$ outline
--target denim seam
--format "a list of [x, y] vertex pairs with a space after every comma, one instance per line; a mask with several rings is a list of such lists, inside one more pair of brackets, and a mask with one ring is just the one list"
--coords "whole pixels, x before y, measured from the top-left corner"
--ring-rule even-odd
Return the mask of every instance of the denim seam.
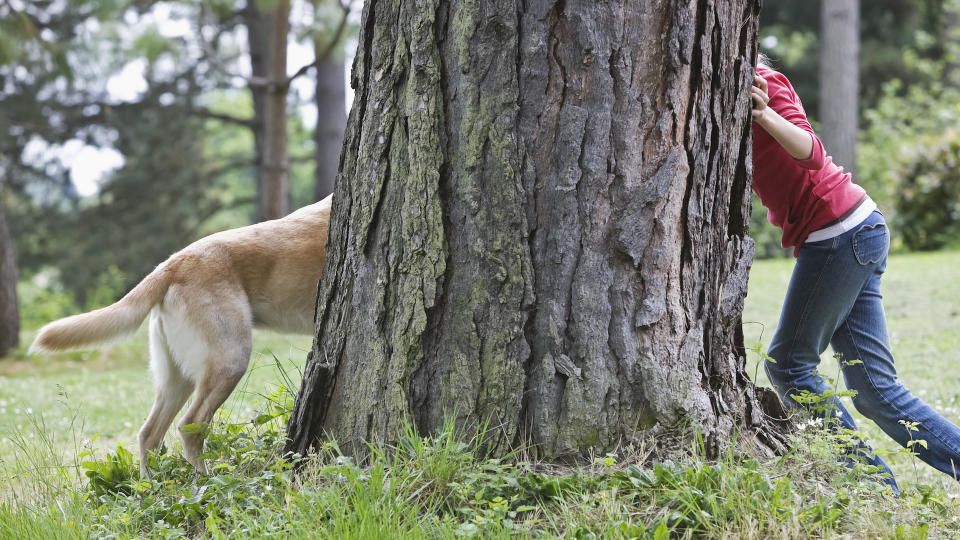
[[[912, 421], [911, 416], [907, 414], [893, 403], [887, 399], [874, 382], [869, 371], [864, 364], [862, 368], [866, 379], [874, 391], [876, 395], [880, 396], [882, 401], [893, 409], [904, 419]], [[843, 330], [848, 334], [848, 337], [858, 356], [857, 358], [863, 365], [863, 360], [862, 355], [847, 322], [842, 323]], [[960, 450], [943, 438], [940, 433], [936, 432], [931, 427], [923, 426], [946, 447], [951, 449], [955, 454], [960, 455]]]
[[835, 237], [830, 247], [831, 251], [821, 268], [811, 292], [807, 294], [807, 298], [798, 324], [791, 341], [790, 347], [787, 353], [788, 358], [792, 357], [794, 350], [796, 349], [797, 339], [805, 325], [809, 316], [814, 297], [821, 288], [827, 268], [832, 261], [836, 253], [837, 244], [839, 237]]

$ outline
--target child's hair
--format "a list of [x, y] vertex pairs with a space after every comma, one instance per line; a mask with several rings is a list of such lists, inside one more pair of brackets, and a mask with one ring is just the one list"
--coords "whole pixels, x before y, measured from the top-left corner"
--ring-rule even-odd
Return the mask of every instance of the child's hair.
[[771, 68], [772, 66], [772, 61], [767, 55], [762, 52], [758, 51], [756, 61], [756, 66], [760, 67]]

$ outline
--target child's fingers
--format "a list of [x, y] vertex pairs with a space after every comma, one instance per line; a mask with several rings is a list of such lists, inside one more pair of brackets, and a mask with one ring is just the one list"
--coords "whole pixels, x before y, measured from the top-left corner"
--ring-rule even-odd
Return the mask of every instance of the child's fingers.
[[769, 99], [766, 93], [763, 92], [755, 87], [751, 89], [751, 97], [756, 107], [761, 109], [767, 106]]
[[753, 82], [753, 86], [761, 89], [764, 93], [768, 93], [768, 86], [766, 80], [758, 74], [755, 74]]

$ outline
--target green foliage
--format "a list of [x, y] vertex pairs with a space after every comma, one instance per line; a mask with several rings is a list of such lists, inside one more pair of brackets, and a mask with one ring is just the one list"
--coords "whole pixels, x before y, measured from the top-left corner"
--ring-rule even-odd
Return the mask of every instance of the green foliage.
[[72, 296], [65, 291], [55, 270], [50, 270], [43, 272], [39, 272], [28, 278], [18, 280], [17, 293], [21, 308], [20, 313], [22, 327], [27, 328], [37, 328], [51, 321], [76, 313], [81, 310], [76, 305]]
[[[269, 407], [244, 424], [215, 422], [208, 436], [209, 475], [198, 475], [176, 450], [151, 454], [152, 480], [139, 479], [134, 457], [122, 445], [99, 460], [90, 452], [82, 452], [83, 485], [64, 487], [32, 502], [0, 503], [0, 530], [18, 536], [35, 531], [43, 537], [92, 537], [363, 538], [386, 537], [421, 538], [504, 538], [555, 537], [588, 538], [824, 537], [858, 535], [906, 538], [960, 534], [960, 527], [950, 519], [960, 508], [941, 488], [920, 485], [897, 500], [863, 468], [847, 469], [836, 462], [844, 450], [832, 433], [811, 422], [799, 431], [789, 454], [766, 462], [730, 453], [715, 462], [694, 456], [682, 462], [647, 463], [639, 452], [612, 453], [575, 468], [518, 461], [519, 453], [502, 460], [483, 457], [483, 431], [466, 434], [449, 422], [432, 437], [421, 436], [409, 425], [395, 447], [372, 445], [370, 463], [361, 464], [340, 452], [334, 442], [325, 443], [309, 460], [279, 454], [292, 393], [280, 387], [269, 395]], [[39, 475], [43, 464], [21, 470], [22, 475]]]
[[236, 4], [233, 0], [206, 0], [205, 3], [208, 8], [219, 18], [224, 19], [230, 16], [234, 12]]
[[277, 437], [266, 435], [255, 437], [248, 432], [232, 433], [228, 430], [211, 433], [216, 447], [207, 456], [218, 460], [217, 466], [208, 477], [198, 477], [192, 467], [178, 455], [162, 453], [151, 456], [151, 466], [155, 476], [152, 480], [136, 480], [136, 470], [131, 460], [123, 471], [111, 468], [121, 460], [120, 453], [108, 455], [106, 462], [86, 462], [89, 496], [87, 502], [100, 516], [100, 525], [93, 528], [106, 533], [117, 530], [143, 534], [152, 531], [157, 525], [179, 534], [191, 534], [203, 529], [210, 531], [220, 528], [219, 524], [230, 521], [230, 515], [256, 514], [266, 500], [272, 500], [274, 490], [281, 492], [290, 487], [290, 462], [275, 457], [274, 452], [278, 444]]
[[9, 64], [14, 62], [21, 56], [22, 52], [20, 42], [16, 35], [12, 34], [0, 27], [0, 65]]
[[[872, 109], [881, 96], [883, 84], [892, 79], [907, 80], [925, 84], [935, 79], [936, 74], [927, 70], [927, 61], [943, 59], [949, 51], [945, 50], [949, 30], [947, 11], [956, 8], [943, 0], [873, 0], [860, 5], [860, 112]], [[790, 0], [771, 0], [763, 3], [759, 33], [761, 40], [769, 36], [776, 38], [776, 46], [762, 49], [774, 58], [776, 68], [787, 73], [802, 99], [807, 112], [813, 118], [817, 118], [819, 113], [818, 69], [819, 63], [820, 2], [798, 2]]]
[[[861, 496], [880, 504], [885, 496], [870, 483], [860, 490], [856, 472], [821, 464], [854, 488], [807, 491], [806, 480], [775, 473], [776, 464], [765, 465], [754, 459], [727, 458], [719, 462], [660, 463], [652, 467], [617, 463], [613, 456], [598, 461], [593, 468], [541, 472], [531, 463], [480, 458], [481, 436], [465, 441], [449, 423], [436, 437], [424, 438], [409, 428], [396, 448], [373, 447], [373, 462], [365, 468], [339, 452], [333, 443], [325, 445], [315, 461], [302, 462], [299, 477], [291, 475], [291, 461], [276, 456], [282, 440], [274, 429], [255, 434], [243, 428], [214, 429], [210, 435], [214, 445], [207, 457], [217, 462], [209, 477], [198, 477], [181, 458], [164, 453], [151, 457], [155, 479], [137, 482], [131, 456], [121, 448], [101, 463], [84, 463], [89, 479], [87, 505], [94, 513], [91, 530], [98, 535], [156, 535], [162, 537], [232, 532], [244, 538], [307, 532], [322, 538], [367, 537], [385, 534], [418, 537], [442, 536], [500, 538], [545, 534], [583, 538], [616, 537], [624, 538], [715, 537], [741, 532], [756, 538], [801, 532], [818, 535], [845, 530]], [[809, 458], [794, 453], [783, 460]]]
[[913, 156], [900, 171], [902, 180], [897, 198], [898, 224], [905, 246], [913, 250], [933, 250], [960, 243], [960, 136], [952, 129], [944, 132], [938, 142], [915, 148]]
[[[330, 59], [342, 62], [345, 56], [343, 45], [351, 38], [356, 36], [359, 30], [356, 24], [351, 24], [348, 20], [344, 22], [345, 13], [338, 0], [320, 0], [314, 2], [314, 15], [312, 24], [300, 27], [296, 31], [298, 38], [311, 40], [318, 54], [330, 48]], [[331, 40], [335, 37], [342, 24], [346, 24], [340, 32], [338, 43], [331, 44]]]
[[150, 63], [155, 63], [159, 58], [165, 54], [169, 54], [176, 55], [177, 51], [176, 45], [173, 41], [162, 34], [159, 29], [154, 26], [149, 28], [135, 38], [133, 46], [136, 54], [143, 57]]
[[81, 463], [89, 482], [89, 488], [94, 495], [99, 497], [111, 492], [121, 493], [129, 495], [133, 490], [132, 486], [133, 474], [133, 454], [121, 445], [117, 445], [116, 453], [108, 455], [105, 461], [85, 461]]
[[792, 248], [785, 248], [781, 247], [782, 231], [767, 220], [767, 210], [761, 203], [757, 195], [752, 193], [752, 209], [749, 227], [749, 236], [755, 240], [755, 256], [760, 259], [765, 259], [792, 256]]
[[110, 265], [103, 272], [96, 276], [93, 288], [89, 290], [86, 295], [86, 309], [90, 310], [111, 304], [125, 293], [128, 281], [129, 281], [116, 265]]
[[[818, 87], [817, 83], [818, 69], [819, 2], [768, 1], [764, 3], [760, 17], [759, 37], [762, 51], [771, 57], [774, 68], [787, 74], [798, 93], [802, 98], [808, 114], [815, 118], [818, 107]], [[774, 47], [766, 46], [775, 41]]]
[[[233, 530], [235, 517], [260, 514], [265, 505], [282, 503], [281, 497], [294, 488], [291, 475], [292, 461], [279, 456], [278, 450], [284, 440], [279, 430], [292, 410], [292, 394], [283, 387], [278, 387], [268, 397], [268, 408], [247, 424], [219, 423], [208, 433], [205, 453], [201, 457], [213, 462], [209, 476], [200, 476], [182, 457], [180, 452], [170, 453], [164, 448], [150, 455], [151, 480], [139, 478], [138, 467], [129, 451], [120, 446], [102, 461], [86, 460], [81, 465], [88, 480], [85, 504], [94, 508], [98, 518], [92, 530], [108, 536], [119, 531], [135, 536], [160, 532], [164, 537], [191, 536], [202, 530], [212, 533]], [[280, 519], [278, 514], [272, 513], [268, 520]]]
[[[882, 95], [874, 109], [867, 111], [864, 116], [866, 127], [861, 130], [858, 151], [859, 182], [867, 189], [893, 225], [894, 243], [898, 245], [907, 241], [902, 235], [910, 227], [912, 236], [907, 247], [917, 249], [920, 244], [915, 239], [919, 236], [937, 235], [935, 220], [943, 219], [950, 220], [949, 216], [924, 215], [926, 204], [939, 210], [950, 204], [949, 197], [942, 201], [929, 201], [926, 193], [935, 194], [937, 185], [954, 181], [950, 179], [950, 139], [957, 136], [949, 129], [960, 120], [960, 92], [955, 88], [937, 83], [926, 85], [905, 85], [897, 79], [884, 84]], [[941, 194], [948, 194], [951, 185], [943, 185]]]

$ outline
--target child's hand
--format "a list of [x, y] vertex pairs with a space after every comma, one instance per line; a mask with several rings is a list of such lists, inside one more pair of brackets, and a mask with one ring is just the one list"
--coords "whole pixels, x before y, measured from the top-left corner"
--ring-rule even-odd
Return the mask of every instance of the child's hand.
[[767, 104], [769, 100], [767, 83], [765, 79], [759, 75], [755, 74], [751, 91], [751, 97], [753, 102], [752, 113], [753, 121], [762, 122], [768, 109]]

